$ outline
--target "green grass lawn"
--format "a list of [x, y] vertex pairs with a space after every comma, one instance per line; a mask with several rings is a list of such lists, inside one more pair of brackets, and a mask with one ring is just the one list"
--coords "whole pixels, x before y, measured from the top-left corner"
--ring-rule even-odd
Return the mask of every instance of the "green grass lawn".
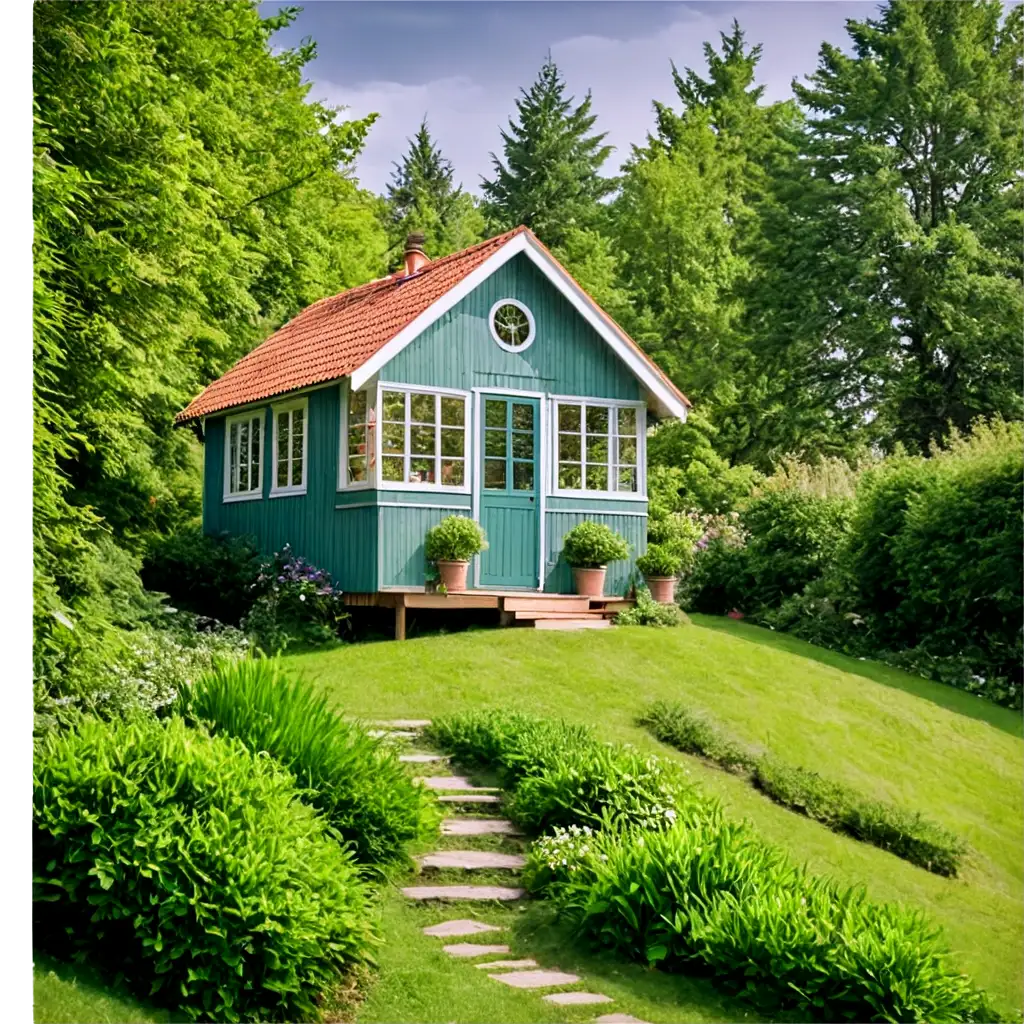
[[[630, 628], [578, 633], [482, 630], [405, 641], [357, 645], [289, 656], [289, 666], [325, 686], [345, 713], [373, 718], [432, 717], [463, 708], [502, 704], [594, 725], [605, 738], [630, 742], [682, 761], [706, 790], [719, 796], [733, 816], [750, 818], [762, 832], [815, 870], [849, 884], [864, 884], [875, 899], [915, 904], [943, 929], [960, 965], [1008, 1012], [1021, 1007], [1024, 969], [1024, 754], [1020, 716], [974, 697], [874, 663], [847, 658], [746, 624], [695, 616], [694, 625], [676, 630]], [[770, 748], [786, 759], [857, 788], [865, 794], [916, 809], [964, 836], [973, 849], [962, 877], [947, 880], [778, 807], [739, 779], [658, 744], [633, 722], [636, 715], [650, 700], [677, 698], [707, 710], [742, 741]], [[477, 1020], [477, 983], [465, 982], [465, 965], [447, 966], [418, 935], [419, 912], [394, 899], [386, 905], [389, 945], [382, 953], [382, 972], [359, 1016], [366, 1020]], [[702, 986], [654, 977], [661, 998], [676, 1000], [674, 1017], [640, 985], [651, 973], [606, 963], [635, 1001], [621, 1008], [652, 1021], [737, 1019], [737, 1011]], [[416, 1009], [411, 987], [429, 983], [431, 1004], [448, 1011], [435, 1018]], [[492, 998], [491, 1019], [521, 1020], [508, 1000], [508, 1018], [495, 1015], [492, 983], [478, 995]], [[543, 1020], [540, 1000], [533, 997], [531, 1019]], [[599, 975], [609, 994], [613, 982]]]

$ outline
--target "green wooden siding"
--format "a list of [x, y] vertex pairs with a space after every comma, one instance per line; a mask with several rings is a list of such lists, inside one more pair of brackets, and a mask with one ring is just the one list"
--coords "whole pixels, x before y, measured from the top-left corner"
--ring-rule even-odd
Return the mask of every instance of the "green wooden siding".
[[[524, 254], [518, 254], [432, 325], [380, 370], [383, 381], [465, 389], [476, 387], [527, 390], [605, 398], [636, 400], [641, 396], [635, 378], [604, 341]], [[512, 297], [527, 305], [536, 320], [536, 338], [522, 354], [503, 351], [493, 340], [488, 323], [489, 310], [498, 299]]]
[[447, 516], [454, 513], [450, 510], [435, 508], [385, 507], [378, 509], [380, 548], [380, 578], [382, 587], [395, 586], [403, 587], [423, 586], [425, 582], [426, 563], [424, 547], [426, 532]]
[[575, 512], [563, 509], [545, 512], [545, 576], [543, 589], [548, 592], [573, 593], [572, 571], [562, 556], [562, 541], [566, 533], [577, 524], [587, 520], [604, 523], [623, 536], [631, 546], [630, 560], [609, 563], [604, 592], [609, 595], [623, 593], [635, 567], [635, 558], [646, 550], [646, 515], [628, 515], [612, 512], [596, 514], [599, 503], [594, 501], [587, 504], [587, 510]]

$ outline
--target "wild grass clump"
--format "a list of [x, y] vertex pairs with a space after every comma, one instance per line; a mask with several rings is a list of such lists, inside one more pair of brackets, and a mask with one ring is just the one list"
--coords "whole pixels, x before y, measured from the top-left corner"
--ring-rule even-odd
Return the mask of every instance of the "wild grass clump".
[[637, 592], [634, 606], [618, 614], [615, 620], [617, 625], [650, 626], [659, 626], [666, 627], [679, 626], [689, 622], [688, 617], [675, 605], [656, 602], [646, 588], [639, 588]]
[[355, 723], [344, 720], [308, 682], [289, 677], [275, 660], [256, 659], [217, 669], [198, 680], [187, 699], [187, 714], [207, 725], [213, 733], [238, 737], [252, 753], [267, 752], [293, 773], [307, 794], [306, 799], [325, 814], [333, 827], [350, 843], [359, 862], [372, 865], [403, 857], [406, 843], [436, 834], [439, 817], [436, 803], [421, 785], [412, 781], [392, 750]]
[[824, 778], [814, 772], [792, 765], [770, 754], [748, 750], [725, 734], [705, 717], [677, 702], [659, 701], [649, 707], [638, 720], [658, 739], [684, 752], [707, 758], [724, 769], [745, 772], [752, 784], [782, 806], [818, 821], [835, 831], [845, 833], [876, 846], [937, 874], [955, 877], [967, 852], [967, 844], [948, 830], [914, 812], [865, 797], [851, 788]]
[[629, 828], [590, 833], [563, 831], [539, 841], [532, 850], [524, 877], [532, 890], [553, 900], [560, 914], [595, 946], [670, 971], [698, 970], [712, 975], [722, 987], [749, 1000], [763, 1014], [795, 1011], [807, 1019], [831, 1021], [969, 1021], [998, 1019], [972, 984], [952, 966], [936, 932], [915, 911], [870, 902], [861, 890], [843, 889], [794, 865], [783, 851], [763, 841], [746, 823], [736, 824], [711, 815], [658, 831]]
[[104, 958], [139, 990], [181, 1010], [190, 1019], [208, 1021], [317, 1021], [324, 997], [355, 964], [369, 960], [377, 938], [371, 895], [350, 852], [340, 845], [322, 817], [300, 801], [295, 779], [272, 759], [251, 752], [237, 739], [211, 736], [175, 717], [166, 722], [84, 719], [77, 729], [47, 736], [36, 748], [33, 796], [35, 939], [43, 948]]

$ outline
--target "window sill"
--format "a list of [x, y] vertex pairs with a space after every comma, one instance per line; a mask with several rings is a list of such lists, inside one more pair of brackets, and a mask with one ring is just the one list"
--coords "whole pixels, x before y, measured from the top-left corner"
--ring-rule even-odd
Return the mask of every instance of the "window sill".
[[353, 492], [357, 493], [372, 490], [377, 486], [372, 482], [363, 482], [356, 484], [337, 486], [337, 493], [343, 494]]
[[635, 492], [617, 492], [586, 490], [553, 490], [547, 493], [549, 497], [589, 500], [606, 500], [627, 501], [648, 502], [647, 494], [642, 494]]
[[380, 490], [396, 490], [440, 494], [471, 494], [471, 487], [466, 485], [457, 486], [446, 486], [429, 483], [412, 483], [393, 481], [381, 481], [375, 486]]
[[276, 490], [271, 490], [269, 497], [272, 498], [299, 496], [304, 496], [307, 492], [306, 486], [293, 488]]
[[250, 493], [242, 493], [225, 495], [221, 498], [223, 503], [233, 503], [256, 500], [261, 500], [263, 496], [261, 489]]

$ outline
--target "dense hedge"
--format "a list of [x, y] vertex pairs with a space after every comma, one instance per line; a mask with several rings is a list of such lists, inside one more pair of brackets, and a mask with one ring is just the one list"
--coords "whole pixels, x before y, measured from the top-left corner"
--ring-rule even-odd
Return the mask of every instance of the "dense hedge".
[[186, 696], [185, 711], [214, 732], [236, 737], [254, 754], [265, 751], [294, 773], [305, 792], [305, 798], [324, 813], [334, 828], [349, 842], [359, 862], [376, 863], [403, 857], [406, 843], [436, 834], [439, 817], [436, 802], [426, 790], [408, 776], [394, 751], [354, 722], [344, 720], [308, 682], [287, 677], [278, 662], [260, 658], [224, 666], [202, 677]]
[[272, 759], [250, 753], [238, 740], [210, 736], [175, 717], [166, 722], [85, 719], [77, 730], [50, 735], [37, 747], [34, 778], [35, 940], [45, 949], [65, 945], [103, 959], [141, 988], [198, 1021], [307, 1021], [320, 1019], [321, 998], [353, 963], [368, 959], [376, 940], [369, 892], [350, 853], [338, 843], [316, 811], [300, 802], [295, 780]]

